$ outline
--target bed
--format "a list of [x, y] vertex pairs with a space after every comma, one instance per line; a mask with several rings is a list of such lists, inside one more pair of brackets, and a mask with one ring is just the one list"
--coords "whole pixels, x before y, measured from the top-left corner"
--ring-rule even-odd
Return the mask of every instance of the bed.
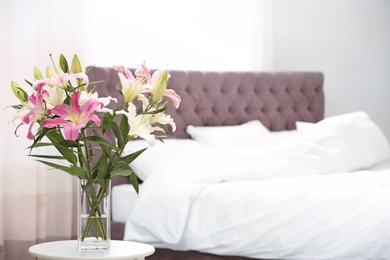
[[[179, 108], [169, 110], [178, 127], [173, 136], [149, 149], [130, 165], [141, 181], [139, 197], [135, 193], [126, 178], [116, 177], [112, 179], [112, 238], [144, 242], [156, 246], [156, 253], [147, 259], [370, 259], [390, 259], [390, 186], [389, 143], [379, 128], [366, 113], [358, 111], [324, 119], [324, 107], [323, 74], [319, 72], [224, 72], [171, 70], [168, 87], [173, 89], [183, 98]], [[95, 67], [88, 74], [91, 82], [104, 81], [96, 85], [101, 96], [117, 96], [115, 87], [118, 83], [117, 75], [113, 68]], [[136, 140], [127, 147], [129, 153], [147, 146], [142, 140]]]

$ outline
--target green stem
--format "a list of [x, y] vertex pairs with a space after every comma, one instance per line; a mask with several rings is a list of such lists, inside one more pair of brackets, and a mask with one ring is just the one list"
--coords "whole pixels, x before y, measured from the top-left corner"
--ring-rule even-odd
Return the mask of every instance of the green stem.
[[[92, 178], [92, 175], [90, 165], [89, 147], [90, 145], [86, 140], [84, 143], [84, 152], [83, 154], [82, 149], [79, 145], [78, 147], [79, 151], [80, 152], [78, 153], [82, 155], [82, 159], [84, 163], [84, 168], [86, 171], [86, 175], [87, 173], [88, 178]], [[81, 130], [81, 134], [84, 139], [86, 136], [85, 131], [86, 130], [82, 128]], [[81, 163], [80, 166], [82, 166]]]
[[88, 180], [88, 183], [84, 187], [82, 186], [83, 191], [87, 197], [88, 202], [90, 207], [90, 211], [88, 219], [82, 235], [81, 240], [82, 242], [87, 237], [93, 223], [95, 223], [95, 235], [97, 239], [100, 235], [103, 240], [107, 240], [107, 236], [103, 221], [101, 215], [100, 205], [103, 199], [107, 197], [107, 190], [109, 187], [109, 185], [101, 185], [98, 193], [96, 195], [96, 191], [92, 184], [91, 188], [91, 196], [88, 196], [86, 189], [88, 185], [89, 187], [89, 182], [94, 180]]

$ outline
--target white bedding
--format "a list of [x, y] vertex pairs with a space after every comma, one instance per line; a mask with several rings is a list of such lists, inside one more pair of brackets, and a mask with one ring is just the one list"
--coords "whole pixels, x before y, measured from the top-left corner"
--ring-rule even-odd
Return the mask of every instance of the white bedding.
[[125, 223], [133, 207], [138, 201], [139, 197], [135, 190], [131, 184], [123, 184], [121, 185], [117, 185], [112, 187], [111, 195], [112, 201], [111, 200], [112, 206], [112, 221], [118, 222]]
[[240, 255], [256, 258], [291, 259], [390, 259], [390, 181], [389, 144], [379, 128], [362, 112], [327, 119], [315, 125], [306, 127], [298, 134], [280, 144], [218, 149], [201, 149], [176, 157], [167, 164], [161, 163], [143, 184], [139, 199], [127, 218], [124, 239], [149, 243], [155, 246], [181, 250], [195, 250], [226, 255]]

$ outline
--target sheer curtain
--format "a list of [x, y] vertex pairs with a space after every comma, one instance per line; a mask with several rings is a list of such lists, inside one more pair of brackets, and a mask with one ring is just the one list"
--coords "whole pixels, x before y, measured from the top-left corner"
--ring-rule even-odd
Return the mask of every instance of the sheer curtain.
[[26, 137], [27, 127], [20, 128], [19, 138], [13, 134], [15, 127], [11, 121], [14, 109], [5, 107], [18, 103], [10, 88], [10, 81], [14, 80], [27, 90], [29, 86], [25, 83], [24, 79], [32, 80], [34, 66], [38, 66], [43, 72], [50, 63], [49, 53], [57, 59], [61, 53], [70, 58], [76, 53], [83, 59], [83, 54], [88, 55], [88, 51], [84, 47], [86, 14], [83, 9], [82, 2], [77, 0], [60, 1], [46, 0], [0, 0], [0, 85], [2, 89], [0, 96], [0, 243], [0, 260], [35, 259], [27, 254], [29, 246], [44, 241], [63, 239], [70, 239], [75, 226], [72, 216], [74, 216], [74, 185], [75, 179], [63, 172], [50, 170], [28, 157], [28, 147], [31, 143]]

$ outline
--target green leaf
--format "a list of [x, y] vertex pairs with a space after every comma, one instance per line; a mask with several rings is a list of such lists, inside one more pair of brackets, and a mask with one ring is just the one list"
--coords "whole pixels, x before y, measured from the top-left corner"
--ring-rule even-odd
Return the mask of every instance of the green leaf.
[[99, 143], [99, 144], [111, 147], [116, 149], [116, 146], [110, 142], [103, 138], [99, 136], [88, 136], [86, 137], [81, 139], [81, 140], [86, 141]]
[[48, 146], [53, 146], [53, 144], [51, 143], [40, 142], [35, 144], [34, 144], [26, 148], [32, 149], [31, 148], [45, 147]]
[[128, 124], [128, 119], [126, 115], [122, 115], [122, 118], [120, 124], [120, 129], [122, 133], [122, 137], [124, 142], [123, 149], [126, 144], [127, 144], [128, 136], [130, 129], [129, 122]]
[[[104, 80], [98, 80], [100, 81], [95, 81], [89, 82], [89, 85], [92, 85], [102, 83], [106, 81]], [[88, 73], [90, 69], [86, 71], [86, 75]]]
[[63, 140], [65, 141], [61, 141], [57, 144], [62, 146], [65, 147], [78, 147], [80, 145], [82, 147], [85, 145], [78, 143], [80, 142], [68, 140]]
[[112, 130], [114, 134], [117, 139], [118, 147], [122, 150], [124, 146], [124, 141], [121, 131], [115, 121], [111, 121], [110, 124]]
[[117, 88], [115, 89], [119, 91], [121, 95], [123, 95], [122, 91], [122, 87], [120, 81], [116, 86], [115, 88]]
[[105, 152], [103, 152], [100, 157], [96, 165], [98, 166], [97, 171], [97, 176], [99, 179], [103, 179], [106, 178], [109, 173], [108, 173], [107, 156]]
[[63, 141], [64, 141], [64, 139], [62, 135], [53, 129], [53, 131], [48, 131], [46, 134], [46, 135], [56, 148], [63, 156], [67, 161], [74, 165], [78, 164], [77, 163], [77, 157], [72, 150], [67, 147], [65, 147], [58, 144]]
[[102, 126], [102, 130], [103, 136], [108, 128], [109, 130], [110, 122], [114, 120], [114, 116], [107, 112], [103, 115]]
[[29, 85], [32, 87], [33, 85], [34, 84], [29, 81], [25, 79], [24, 81]]
[[166, 106], [164, 106], [160, 108], [152, 111], [145, 112], [144, 114], [155, 114], [163, 112], [169, 107]]
[[110, 175], [111, 177], [116, 176], [131, 176], [129, 175], [134, 174], [134, 171], [131, 169], [121, 169], [113, 171], [112, 171]]
[[75, 175], [72, 169], [69, 167], [57, 164], [45, 161], [39, 160], [35, 160], [37, 161], [44, 164], [56, 169], [67, 172], [68, 173], [74, 176], [75, 176]]
[[13, 106], [8, 106], [6, 107], [11, 107], [18, 110], [24, 107], [22, 106], [24, 105], [11, 105]]
[[[31, 150], [36, 147], [39, 147], [40, 142], [45, 135], [46, 137], [47, 132], [48, 132], [52, 129], [46, 128], [40, 128], [40, 129], [32, 145], [28, 147], [30, 150], [30, 152], [31, 154]], [[44, 146], [43, 144], [42, 146]]]
[[[86, 69], [86, 74], [87, 74], [96, 66], [94, 65], [90, 66], [89, 65]], [[91, 84], [92, 84], [92, 83], [91, 82]]]
[[139, 185], [138, 180], [135, 174], [131, 174], [130, 176], [129, 174], [129, 178], [130, 182], [134, 188], [138, 195], [139, 193]]
[[39, 155], [29, 154], [29, 156], [34, 157], [40, 158], [51, 159], [57, 159], [61, 160], [65, 158], [61, 156], [49, 155]]
[[77, 176], [82, 179], [87, 179], [88, 177], [87, 173], [83, 168], [76, 166], [72, 165], [71, 168], [75, 176]]
[[168, 126], [163, 124], [159, 124], [159, 128], [160, 127], [163, 129], [164, 133], [170, 134], [168, 133], [172, 132], [168, 129]]
[[66, 59], [62, 53], [60, 56], [59, 62], [61, 69], [64, 73], [68, 73], [69, 71], [69, 67]]
[[126, 162], [124, 163], [129, 164], [133, 161], [149, 147], [147, 147], [145, 148], [130, 154], [122, 158], [121, 157], [121, 161]]

